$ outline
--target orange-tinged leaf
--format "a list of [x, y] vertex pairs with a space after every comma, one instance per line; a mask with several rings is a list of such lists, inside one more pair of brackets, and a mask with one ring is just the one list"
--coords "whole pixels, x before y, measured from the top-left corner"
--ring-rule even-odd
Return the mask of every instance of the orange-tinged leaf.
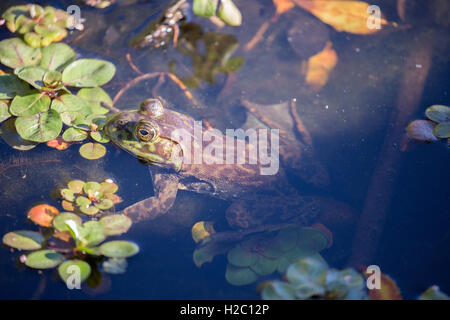
[[46, 143], [48, 147], [54, 148], [58, 150], [64, 150], [68, 148], [71, 144], [63, 140], [62, 137], [58, 137], [54, 139], [49, 141]]
[[328, 42], [323, 50], [317, 54], [309, 58], [308, 62], [306, 64], [306, 82], [313, 90], [318, 91], [328, 82], [329, 75], [336, 65], [338, 61], [338, 58], [336, 53], [332, 46], [331, 42]]
[[[403, 299], [400, 291], [394, 280], [385, 274], [381, 273], [381, 289], [376, 289], [368, 290], [369, 296], [371, 300], [401, 300]], [[364, 271], [363, 274], [367, 280], [370, 275]], [[365, 270], [368, 268], [363, 268]]]
[[197, 243], [210, 236], [210, 235], [215, 233], [212, 222], [198, 221], [200, 222], [195, 223], [191, 231], [193, 240]]
[[[343, 31], [356, 34], [374, 34], [382, 29], [370, 28], [368, 23], [371, 18], [371, 13], [367, 11], [370, 5], [368, 3], [361, 1], [322, 0], [291, 0], [297, 5], [311, 13], [325, 23], [331, 26], [338, 31]], [[388, 21], [381, 17], [380, 16], [379, 26], [388, 25]]]
[[53, 220], [55, 216], [59, 214], [59, 210], [56, 208], [52, 206], [46, 204], [42, 204], [34, 207], [29, 210], [27, 216], [28, 218], [37, 224], [46, 227], [50, 227]]
[[273, 0], [273, 2], [276, 8], [276, 14], [279, 15], [283, 14], [283, 13], [288, 11], [294, 7], [296, 5], [290, 0]]
[[66, 200], [62, 200], [62, 203], [61, 204], [64, 210], [69, 211], [74, 211], [75, 209], [73, 205], [74, 204]]

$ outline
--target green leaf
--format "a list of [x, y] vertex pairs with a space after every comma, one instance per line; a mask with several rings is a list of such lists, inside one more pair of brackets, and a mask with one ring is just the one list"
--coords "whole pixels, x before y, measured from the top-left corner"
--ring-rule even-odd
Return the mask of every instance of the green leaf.
[[314, 252], [318, 252], [324, 249], [328, 246], [329, 240], [325, 233], [315, 228], [309, 227], [299, 228], [298, 240], [296, 245], [303, 250], [309, 250]]
[[60, 264], [63, 260], [63, 256], [59, 253], [53, 250], [39, 250], [28, 254], [26, 259], [25, 264], [29, 267], [37, 269], [44, 269], [53, 268]]
[[5, 142], [11, 147], [17, 150], [25, 151], [34, 148], [37, 144], [37, 143], [29, 141], [22, 139], [20, 135], [19, 135], [16, 130], [15, 124], [16, 118], [10, 118], [2, 123], [0, 130], [0, 135]]
[[110, 140], [109, 136], [105, 133], [102, 131], [91, 131], [90, 133], [90, 137], [94, 140], [100, 143], [108, 143]]
[[15, 73], [19, 78], [33, 86], [33, 87], [37, 89], [41, 89], [44, 85], [43, 79], [45, 74], [46, 74], [47, 70], [41, 67], [37, 66], [24, 66], [26, 67], [22, 67], [15, 70]]
[[99, 221], [102, 225], [107, 236], [119, 235], [124, 233], [128, 231], [131, 226], [132, 222], [130, 218], [122, 214], [113, 214], [101, 218]]
[[114, 206], [114, 202], [112, 200], [108, 199], [103, 199], [98, 202], [94, 203], [95, 207], [96, 207], [101, 210], [107, 210], [113, 207]]
[[85, 143], [80, 147], [79, 152], [81, 156], [87, 159], [92, 160], [98, 159], [102, 157], [106, 154], [106, 148], [102, 145], [98, 143]]
[[61, 196], [66, 200], [71, 202], [75, 201], [75, 196], [73, 191], [69, 189], [65, 188], [60, 191]]
[[217, 6], [218, 4], [218, 0], [194, 0], [193, 3], [193, 10], [194, 14], [201, 16], [207, 17], [211, 17], [216, 15]]
[[80, 59], [73, 62], [64, 69], [62, 78], [65, 85], [79, 87], [93, 87], [100, 86], [110, 81], [113, 77], [115, 73], [115, 66], [111, 63], [107, 61], [94, 59]]
[[80, 180], [73, 180], [68, 183], [68, 188], [74, 192], [75, 193], [81, 193], [83, 191], [83, 187], [85, 183], [84, 181]]
[[66, 129], [63, 134], [62, 137], [65, 141], [69, 142], [76, 141], [81, 141], [85, 140], [88, 136], [88, 135], [85, 131], [75, 128], [71, 127], [67, 129]]
[[442, 122], [435, 126], [433, 133], [436, 137], [441, 138], [450, 138], [450, 122]]
[[110, 110], [102, 106], [102, 102], [107, 105], [112, 106], [112, 101], [110, 97], [102, 88], [98, 87], [92, 88], [84, 88], [78, 91], [77, 96], [83, 100], [89, 105], [90, 109], [90, 114], [107, 114]]
[[87, 246], [88, 247], [92, 247], [97, 245], [106, 239], [106, 237], [102, 224], [97, 221], [92, 220], [84, 223], [80, 229], [80, 234], [83, 239], [83, 245]]
[[51, 107], [53, 109], [59, 112], [59, 113], [68, 112], [82, 112], [82, 113], [90, 107], [83, 101], [83, 100], [76, 96], [71, 94], [64, 94], [52, 100]]
[[96, 192], [100, 191], [101, 187], [101, 184], [97, 182], [93, 181], [89, 181], [84, 184], [83, 189], [85, 193], [89, 193], [91, 191]]
[[217, 16], [227, 24], [231, 26], [240, 26], [242, 23], [242, 17], [241, 13], [234, 3], [230, 0], [221, 0], [221, 3], [218, 11]]
[[107, 180], [101, 183], [100, 186], [100, 192], [104, 193], [102, 194], [108, 194], [106, 193], [112, 194], [117, 192], [119, 187], [113, 181], [109, 179], [107, 179]]
[[250, 267], [254, 272], [261, 276], [265, 276], [270, 274], [276, 271], [277, 270], [278, 262], [276, 259], [270, 259], [260, 255], [257, 256], [257, 261], [252, 265]]
[[25, 95], [17, 95], [12, 101], [10, 107], [10, 111], [12, 115], [19, 116], [29, 116], [37, 114], [48, 110], [51, 102], [50, 98], [44, 93], [41, 93], [37, 91], [33, 91]]
[[126, 258], [134, 255], [139, 252], [139, 247], [135, 244], [131, 242], [127, 241], [121, 241], [110, 241], [105, 243], [100, 246], [100, 253], [105, 256], [112, 258]]
[[19, 230], [21, 231], [10, 232], [4, 235], [2, 240], [4, 244], [16, 249], [23, 250], [33, 250], [40, 249], [44, 240], [43, 236], [38, 232], [23, 230]]
[[75, 274], [79, 275], [79, 281], [82, 282], [86, 280], [89, 276], [91, 273], [91, 269], [90, 265], [86, 262], [81, 260], [75, 259], [73, 260], [68, 260], [62, 263], [58, 268], [58, 273], [63, 281], [66, 283], [70, 276], [71, 276]]
[[61, 84], [62, 74], [58, 71], [53, 70], [49, 70], [44, 74], [43, 81], [44, 85], [50, 88], [56, 88], [60, 86]]
[[62, 121], [60, 116], [57, 112], [53, 110], [49, 110], [49, 111], [28, 116], [22, 116], [17, 118], [15, 124], [17, 131], [22, 138], [26, 140], [37, 142], [45, 142], [56, 138], [60, 134], [62, 127]]
[[62, 43], [55, 43], [41, 49], [42, 53], [42, 57], [41, 59], [40, 66], [48, 70], [56, 70], [62, 72], [66, 66], [75, 61], [76, 57], [76, 53], [71, 47], [66, 44]]
[[438, 123], [446, 122], [450, 122], [450, 107], [442, 105], [434, 105], [426, 109], [425, 113], [426, 115], [429, 119]]
[[41, 51], [37, 48], [30, 47], [19, 38], [13, 38], [0, 41], [0, 62], [5, 65], [13, 69], [18, 67], [30, 65], [30, 66], [37, 65], [41, 58]]
[[6, 120], [11, 117], [11, 114], [9, 112], [9, 105], [7, 100], [0, 100], [0, 123]]
[[25, 83], [19, 79], [16, 75], [12, 74], [2, 74], [0, 77], [0, 99], [10, 99], [14, 98], [18, 94], [23, 94], [29, 91], [30, 87]]
[[91, 199], [90, 201], [87, 197], [83, 196], [78, 196], [76, 200], [76, 204], [81, 207], [86, 207], [90, 205], [91, 203]]
[[237, 246], [233, 248], [228, 252], [227, 256], [228, 262], [237, 267], [245, 267], [253, 265], [257, 260], [257, 255], [254, 253], [250, 251], [245, 250], [239, 245], [237, 245]]
[[237, 286], [247, 285], [252, 283], [256, 281], [258, 278], [258, 276], [254, 271], [247, 267], [242, 268], [240, 267], [236, 267], [230, 264], [227, 264], [225, 276], [226, 280], [231, 284]]
[[70, 220], [74, 222], [76, 225], [81, 226], [82, 221], [80, 217], [77, 215], [73, 213], [69, 212], [62, 212], [53, 219], [52, 223], [55, 229], [59, 231], [69, 231], [69, 229], [66, 224], [66, 222]]

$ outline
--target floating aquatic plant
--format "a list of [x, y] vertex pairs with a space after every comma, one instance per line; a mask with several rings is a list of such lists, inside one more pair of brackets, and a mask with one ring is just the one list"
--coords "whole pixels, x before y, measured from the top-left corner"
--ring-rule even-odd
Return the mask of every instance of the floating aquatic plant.
[[74, 27], [80, 30], [84, 27], [82, 24], [75, 25], [74, 17], [63, 10], [57, 9], [50, 6], [42, 7], [35, 4], [28, 4], [26, 5], [12, 6], [3, 13], [2, 17], [6, 22], [6, 27], [12, 32], [16, 32], [24, 35], [24, 39], [27, 44], [33, 47], [44, 47], [50, 45], [51, 43], [60, 41], [66, 37], [68, 33], [67, 29]]
[[[59, 136], [65, 125], [65, 129], [62, 135], [63, 140], [70, 143], [90, 139], [96, 142], [81, 147], [80, 154], [87, 159], [98, 159], [106, 153], [106, 149], [98, 143], [106, 143], [110, 140], [102, 131], [106, 118], [105, 114], [110, 111], [102, 105], [112, 105], [112, 101], [109, 96], [100, 86], [110, 81], [116, 72], [113, 64], [107, 61], [95, 59], [76, 59], [76, 54], [68, 45], [61, 43], [53, 44], [41, 49], [28, 47], [19, 37], [0, 41], [0, 62], [14, 69], [14, 74], [6, 74], [0, 75], [0, 122], [10, 119], [20, 137], [18, 141], [4, 139], [14, 148], [29, 149], [39, 143], [53, 140]], [[75, 95], [69, 90], [70, 87], [81, 88]], [[12, 130], [2, 129], [2, 137], [6, 130], [10, 136], [16, 133]], [[23, 148], [21, 140], [29, 142], [29, 146]]]
[[222, 20], [222, 21], [231, 26], [240, 26], [242, 23], [242, 16], [239, 10], [235, 4], [230, 0], [221, 0], [220, 6], [218, 7], [218, 0], [193, 0], [193, 10], [196, 15], [207, 17], [211, 17], [216, 16]]
[[327, 247], [330, 240], [327, 233], [319, 229], [308, 227], [300, 227], [296, 225], [285, 227], [275, 232], [268, 232], [250, 236], [234, 245], [230, 245], [227, 241], [212, 241], [211, 236], [214, 232], [210, 225], [197, 223], [192, 230], [193, 236], [200, 243], [199, 247], [195, 250], [193, 256], [194, 262], [197, 266], [201, 266], [205, 262], [209, 262], [213, 260], [214, 256], [220, 253], [226, 253], [228, 262], [226, 268], [225, 278], [231, 285], [247, 285], [256, 281], [261, 277], [267, 276], [275, 272], [284, 273], [289, 264], [301, 257], [314, 257], [321, 260], [320, 251]]
[[120, 201], [120, 198], [115, 194], [119, 188], [114, 182], [108, 179], [100, 183], [92, 181], [86, 182], [79, 180], [73, 180], [69, 182], [67, 187], [60, 190], [61, 197], [63, 198], [62, 205], [65, 210], [70, 211], [79, 211], [87, 215], [94, 215], [103, 212], [112, 208], [114, 204]]
[[434, 141], [441, 139], [450, 139], [450, 107], [441, 105], [433, 105], [426, 109], [425, 114], [429, 120], [416, 120], [411, 122], [406, 128], [408, 135], [412, 138], [416, 140], [429, 142]]
[[[98, 220], [85, 220], [74, 212], [60, 212], [54, 207], [44, 204], [36, 206], [29, 210], [28, 217], [36, 223], [47, 228], [45, 234], [38, 232], [26, 230], [21, 230], [10, 232], [4, 235], [2, 240], [4, 244], [14, 249], [32, 251], [26, 255], [22, 255], [20, 261], [32, 269], [49, 269], [58, 267], [58, 272], [62, 280], [66, 281], [73, 272], [73, 268], [79, 268], [81, 281], [87, 280], [93, 269], [90, 263], [103, 263], [103, 271], [116, 274], [125, 272], [127, 265], [126, 259], [138, 253], [140, 249], [135, 243], [123, 240], [105, 241], [109, 236], [118, 236], [128, 231], [132, 223], [131, 219], [121, 214], [113, 214], [105, 215]], [[80, 180], [73, 180], [68, 183], [68, 188], [61, 190], [61, 194], [66, 202], [83, 203], [77, 199], [83, 197], [93, 204], [79, 211], [90, 214], [97, 208], [97, 212], [110, 209], [118, 197], [114, 194], [119, 188], [111, 181], [106, 179], [103, 183], [91, 182], [84, 182]]]

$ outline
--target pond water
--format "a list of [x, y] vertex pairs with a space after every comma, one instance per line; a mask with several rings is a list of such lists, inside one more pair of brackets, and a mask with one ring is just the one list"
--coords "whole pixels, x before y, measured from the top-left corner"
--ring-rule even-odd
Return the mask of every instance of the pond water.
[[[337, 225], [332, 246], [320, 252], [330, 266], [337, 268], [375, 264], [396, 281], [406, 299], [414, 299], [429, 286], [436, 284], [446, 293], [450, 293], [450, 265], [449, 150], [446, 142], [418, 143], [407, 139], [404, 128], [413, 119], [424, 119], [425, 108], [435, 104], [449, 105], [450, 65], [449, 27], [438, 23], [432, 12], [416, 14], [422, 11], [422, 1], [411, 1], [402, 21], [394, 1], [371, 1], [380, 7], [387, 20], [398, 22], [373, 35], [357, 35], [336, 31], [297, 6], [271, 23], [261, 40], [250, 50], [245, 49], [260, 27], [272, 19], [275, 9], [271, 0], [235, 0], [243, 15], [243, 26], [220, 28], [207, 19], [188, 13], [187, 23], [182, 24], [178, 47], [168, 46], [164, 49], [133, 48], [130, 43], [160, 16], [170, 1], [116, 0], [116, 4], [104, 9], [97, 9], [80, 4], [82, 18], [86, 19], [84, 32], [75, 31], [64, 40], [82, 57], [105, 59], [114, 63], [117, 69], [115, 78], [103, 87], [113, 97], [130, 81], [140, 75], [130, 65], [127, 54], [140, 72], [173, 72], [187, 84], [198, 84], [189, 89], [199, 103], [193, 103], [177, 85], [167, 79], [157, 89], [157, 94], [167, 100], [175, 110], [207, 122], [213, 127], [222, 130], [242, 127], [247, 116], [241, 100], [263, 104], [276, 104], [296, 98], [297, 112], [312, 138], [316, 158], [327, 168], [331, 182], [324, 188], [315, 188], [295, 179], [291, 181], [302, 195], [322, 197], [332, 212], [343, 217], [349, 212], [351, 217], [342, 223], [337, 216], [328, 227], [334, 232], [333, 223]], [[19, 254], [3, 245], [0, 251], [0, 299], [259, 299], [258, 282], [245, 286], [232, 286], [225, 280], [226, 256], [222, 254], [198, 268], [193, 262], [192, 255], [196, 245], [191, 236], [191, 228], [196, 221], [215, 221], [216, 230], [228, 229], [225, 213], [231, 202], [180, 190], [175, 203], [167, 214], [154, 220], [135, 224], [123, 238], [137, 242], [141, 253], [129, 259], [127, 273], [120, 275], [104, 275], [97, 289], [83, 284], [82, 290], [68, 290], [54, 270], [40, 272], [27, 268], [18, 261]], [[55, 197], [55, 189], [76, 178], [96, 180], [111, 178], [119, 185], [118, 194], [124, 199], [115, 209], [120, 210], [153, 194], [153, 185], [147, 168], [130, 155], [109, 143], [105, 158], [93, 161], [82, 159], [76, 145], [64, 151], [53, 150], [43, 144], [29, 151], [16, 151], [0, 140], [0, 234], [22, 229], [38, 230], [26, 217], [26, 211], [38, 202], [59, 206], [60, 200]], [[329, 40], [339, 58], [326, 84], [321, 90], [313, 90], [306, 82], [302, 70], [308, 57], [322, 49]], [[114, 105], [119, 109], [131, 108], [152, 95], [158, 79], [147, 79], [131, 87]], [[244, 64], [234, 72], [224, 72], [219, 61], [227, 55], [242, 58]], [[188, 43], [196, 37], [224, 45], [215, 52], [202, 40], [196, 48]], [[65, 9], [75, 1], [36, 1], [36, 3]], [[0, 5], [0, 12], [19, 1], [3, 0]], [[10, 32], [1, 27], [0, 40], [10, 37]], [[299, 35], [298, 30], [307, 30], [307, 35]], [[279, 274], [272, 274], [268, 279], [280, 278]]]

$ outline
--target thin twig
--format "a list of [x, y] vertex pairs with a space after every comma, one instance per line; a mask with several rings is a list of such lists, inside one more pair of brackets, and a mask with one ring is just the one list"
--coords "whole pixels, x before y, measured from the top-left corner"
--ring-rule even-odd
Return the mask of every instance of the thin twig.
[[130, 66], [134, 71], [140, 75], [144, 75], [143, 74], [139, 69], [133, 62], [130, 54], [128, 52], [126, 55], [126, 58]]
[[140, 82], [144, 80], [150, 79], [155, 77], [160, 76], [161, 72], [153, 72], [155, 73], [150, 73], [144, 74], [135, 78], [126, 84], [116, 95], [113, 100], [113, 105], [115, 105], [122, 95], [130, 88]]

